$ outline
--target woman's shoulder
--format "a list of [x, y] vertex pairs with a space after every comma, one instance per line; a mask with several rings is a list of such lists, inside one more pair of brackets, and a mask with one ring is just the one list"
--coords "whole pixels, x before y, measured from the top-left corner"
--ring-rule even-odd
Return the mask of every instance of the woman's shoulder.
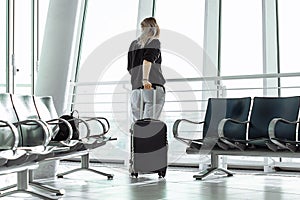
[[138, 41], [137, 40], [133, 40], [130, 45], [130, 48], [129, 48], [132, 52], [132, 50], [136, 50], [138, 48], [137, 45]]
[[136, 45], [138, 41], [137, 40], [133, 40], [130, 45], [131, 46], [132, 46]]
[[160, 48], [160, 46], [161, 44], [159, 39], [155, 38], [156, 39], [152, 39], [147, 45], [148, 47], [153, 48]]
[[157, 38], [153, 38], [155, 39], [152, 39], [150, 43], [153, 43], [160, 44], [160, 40]]

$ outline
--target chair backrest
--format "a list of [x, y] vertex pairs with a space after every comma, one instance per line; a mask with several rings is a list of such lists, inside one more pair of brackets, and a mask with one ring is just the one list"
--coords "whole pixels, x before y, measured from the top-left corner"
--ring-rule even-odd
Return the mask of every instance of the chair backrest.
[[[59, 118], [54, 104], [53, 99], [51, 96], [35, 96], [33, 97], [36, 109], [40, 119], [44, 121], [48, 121], [53, 119], [57, 119]], [[47, 125], [52, 129], [52, 133], [55, 135], [59, 130], [59, 126], [57, 125]]]
[[34, 96], [34, 100], [35, 104], [39, 117], [43, 120], [47, 121], [53, 119], [57, 119], [58, 117], [58, 116], [53, 100], [54, 99], [50, 96]]
[[[298, 124], [298, 141], [300, 141], [300, 124]], [[298, 119], [299, 122], [300, 118], [300, 116]]]
[[[290, 121], [294, 121], [297, 120], [299, 108], [300, 101], [300, 97], [296, 96], [294, 97], [255, 97], [253, 100], [253, 104], [252, 108], [251, 113], [248, 135], [249, 139], [269, 138], [268, 129], [270, 121], [274, 118], [283, 118]], [[296, 125], [289, 125], [280, 123], [275, 127], [276, 137], [281, 138], [285, 138], [291, 140], [295, 140]]]
[[[20, 121], [24, 121], [29, 119], [38, 120], [40, 119], [36, 110], [32, 95], [12, 95], [12, 100], [16, 113], [17, 116]], [[21, 127], [22, 141], [21, 146], [32, 146], [41, 145], [43, 142], [45, 138], [44, 139], [44, 134], [42, 128], [41, 129], [39, 125], [24, 125], [24, 124], [19, 127]]]
[[[230, 118], [241, 121], [247, 121], [251, 102], [251, 97], [244, 97], [242, 98], [209, 98], [206, 113], [204, 121], [203, 133], [203, 137], [207, 136], [212, 137], [218, 137], [218, 126], [220, 121], [225, 118]], [[227, 133], [226, 136], [235, 138], [239, 139], [243, 139], [246, 134], [246, 125], [231, 124], [230, 126], [225, 125], [224, 129], [224, 133]]]
[[[18, 122], [18, 119], [15, 112], [12, 102], [10, 94], [6, 93], [2, 93], [4, 94], [0, 94], [0, 111], [1, 115], [0, 120], [7, 121], [13, 123]], [[11, 132], [10, 128], [8, 127], [0, 127], [0, 149], [2, 150], [9, 149], [13, 146], [14, 142], [14, 136]], [[0, 123], [1, 125], [5, 125], [6, 124]], [[19, 138], [20, 140], [20, 135]]]

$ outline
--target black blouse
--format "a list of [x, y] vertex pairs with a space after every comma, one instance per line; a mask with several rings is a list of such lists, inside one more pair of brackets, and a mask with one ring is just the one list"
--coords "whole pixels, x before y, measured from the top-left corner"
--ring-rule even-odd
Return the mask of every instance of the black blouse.
[[161, 65], [162, 60], [160, 48], [160, 41], [157, 39], [153, 39], [153, 40], [149, 42], [142, 48], [137, 42], [137, 40], [134, 40], [131, 44], [128, 53], [128, 62], [127, 69], [131, 75], [131, 79], [132, 89], [137, 89], [142, 87], [143, 71], [143, 61], [146, 60], [152, 63], [152, 64], [149, 76], [149, 80], [152, 84], [163, 85], [165, 84], [165, 80], [162, 74]]

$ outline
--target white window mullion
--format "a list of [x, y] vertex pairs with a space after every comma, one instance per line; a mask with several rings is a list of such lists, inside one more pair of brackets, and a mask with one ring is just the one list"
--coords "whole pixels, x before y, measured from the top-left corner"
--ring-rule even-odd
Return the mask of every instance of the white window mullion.
[[[278, 48], [277, 16], [277, 6], [275, 0], [263, 0], [262, 4], [263, 34], [263, 73], [265, 74], [274, 73], [278, 73]], [[271, 87], [275, 88], [279, 86], [278, 79], [276, 78], [265, 78], [263, 82], [264, 93], [263, 91], [264, 96], [278, 96], [279, 94], [277, 89], [267, 89]]]
[[10, 93], [14, 93], [14, 25], [14, 5], [15, 1], [13, 0], [14, 1], [7, 0], [7, 22], [6, 20], [7, 28], [7, 33], [6, 38], [7, 36], [6, 53], [7, 75], [6, 80], [6, 92]]

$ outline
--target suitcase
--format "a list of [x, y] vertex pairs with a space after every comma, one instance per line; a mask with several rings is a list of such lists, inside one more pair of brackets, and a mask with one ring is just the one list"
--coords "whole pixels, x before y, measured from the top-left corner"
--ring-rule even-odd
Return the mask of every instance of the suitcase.
[[[167, 155], [168, 151], [167, 134], [167, 127], [165, 123], [159, 120], [148, 118], [150, 119], [140, 119], [133, 123], [130, 130], [131, 134], [131, 156], [129, 164], [130, 164], [129, 170], [132, 177], [138, 177], [138, 174], [153, 173], [158, 173], [159, 178], [165, 177], [167, 168]], [[156, 99], [156, 90], [153, 90], [153, 102], [155, 105]], [[143, 90], [141, 90], [141, 103], [140, 107], [142, 109], [143, 101]], [[143, 110], [141, 109], [140, 116], [142, 116]], [[152, 111], [155, 113], [155, 110]]]

